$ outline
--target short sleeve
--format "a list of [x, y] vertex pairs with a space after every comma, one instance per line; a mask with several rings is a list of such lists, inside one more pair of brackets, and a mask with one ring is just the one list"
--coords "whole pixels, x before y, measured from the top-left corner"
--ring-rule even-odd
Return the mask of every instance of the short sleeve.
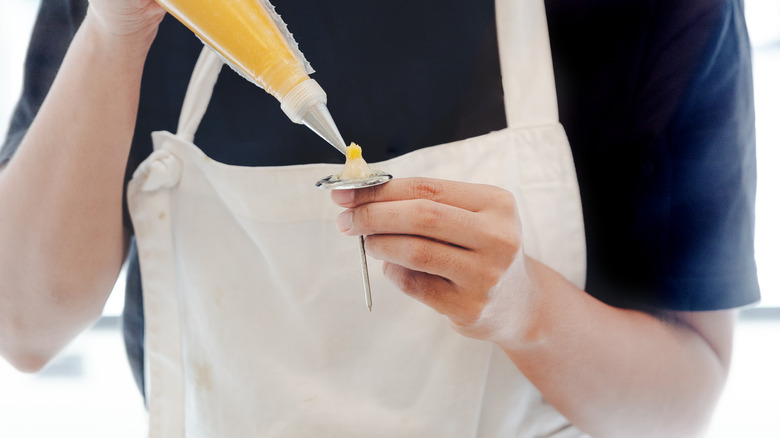
[[49, 90], [72, 39], [86, 13], [87, 0], [48, 0], [41, 3], [28, 48], [24, 69], [24, 79], [22, 93], [13, 113], [8, 128], [8, 132], [0, 150], [0, 163], [7, 161], [15, 152], [29, 128]]
[[[730, 309], [754, 304], [760, 298], [754, 252], [756, 173], [755, 128], [750, 47], [741, 0], [697, 2], [707, 6], [685, 20], [675, 18], [681, 25], [646, 56], [637, 97], [640, 116], [628, 124], [626, 141], [636, 164], [627, 170], [615, 165], [600, 187], [620, 196], [602, 200], [600, 205], [617, 205], [597, 229], [600, 239], [590, 250], [588, 292], [608, 303], [622, 307], [696, 311]], [[616, 177], [627, 174], [622, 187], [611, 189], [607, 185], [620, 186]], [[701, 41], [698, 47], [689, 41]]]
[[668, 149], [672, 164], [668, 170], [668, 181], [670, 185], [669, 252], [669, 271], [661, 300], [675, 308], [708, 310], [738, 307], [756, 302], [760, 298], [754, 256], [754, 238], [756, 179], [755, 123], [750, 50], [741, 1], [725, 2], [721, 23], [711, 37], [674, 118], [668, 134]]

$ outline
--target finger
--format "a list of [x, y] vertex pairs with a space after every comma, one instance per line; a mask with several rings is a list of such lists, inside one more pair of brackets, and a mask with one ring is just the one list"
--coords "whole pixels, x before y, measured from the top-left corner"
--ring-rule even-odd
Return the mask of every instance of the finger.
[[348, 235], [401, 234], [419, 236], [468, 249], [499, 261], [518, 252], [522, 244], [522, 228], [518, 215], [480, 214], [447, 205], [425, 200], [412, 200], [369, 204], [341, 213], [337, 219], [337, 225], [340, 231]]
[[418, 199], [428, 200], [461, 208], [470, 211], [477, 212], [489, 207], [506, 204], [510, 200], [511, 207], [515, 206], [514, 198], [509, 192], [494, 186], [428, 178], [399, 178], [382, 185], [356, 190], [335, 190], [330, 193], [334, 202], [342, 207], [351, 208], [368, 203]]
[[366, 251], [372, 257], [416, 271], [433, 275], [443, 278], [465, 290], [477, 290], [489, 285], [483, 284], [485, 280], [491, 281], [489, 274], [495, 269], [488, 266], [482, 267], [482, 259], [472, 251], [416, 236], [400, 235], [375, 235], [366, 237]]
[[480, 301], [463, 299], [462, 292], [452, 283], [442, 277], [409, 269], [401, 265], [385, 262], [383, 266], [383, 273], [400, 289], [409, 296], [428, 306], [437, 312], [447, 316], [450, 320], [460, 323], [466, 323], [470, 320], [477, 318], [484, 306]]
[[483, 231], [488, 227], [482, 224], [485, 219], [475, 213], [455, 207], [426, 200], [419, 199], [367, 204], [343, 213], [337, 219], [338, 229], [348, 235], [397, 234], [416, 235], [445, 242], [466, 248], [476, 248], [485, 238]]

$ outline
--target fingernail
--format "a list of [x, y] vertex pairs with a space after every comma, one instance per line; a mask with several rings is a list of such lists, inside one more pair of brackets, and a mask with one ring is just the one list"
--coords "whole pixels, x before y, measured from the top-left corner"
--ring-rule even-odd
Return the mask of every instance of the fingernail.
[[332, 199], [335, 203], [343, 205], [347, 205], [351, 203], [354, 199], [354, 190], [333, 190], [331, 193]]
[[338, 230], [342, 232], [346, 232], [352, 229], [353, 223], [352, 221], [353, 217], [353, 210], [347, 210], [338, 215], [336, 219], [336, 223]]

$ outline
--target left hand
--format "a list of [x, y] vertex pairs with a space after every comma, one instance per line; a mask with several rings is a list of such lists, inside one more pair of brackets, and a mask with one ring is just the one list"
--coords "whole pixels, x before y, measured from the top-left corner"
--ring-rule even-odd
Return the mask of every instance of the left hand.
[[536, 287], [528, 274], [527, 261], [522, 249], [521, 224], [514, 196], [508, 191], [492, 186], [423, 178], [394, 179], [386, 184], [366, 189], [331, 192], [333, 202], [348, 209], [337, 218], [338, 229], [347, 235], [366, 235], [366, 250], [369, 255], [384, 261], [383, 271], [402, 291], [446, 316], [457, 331], [466, 336], [492, 341], [502, 345], [518, 339], [530, 326]]

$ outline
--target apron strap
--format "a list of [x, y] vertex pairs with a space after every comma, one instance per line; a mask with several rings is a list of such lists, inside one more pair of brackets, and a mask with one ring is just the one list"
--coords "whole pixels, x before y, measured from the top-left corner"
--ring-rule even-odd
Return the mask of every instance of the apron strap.
[[196, 64], [186, 91], [177, 129], [177, 135], [189, 142], [193, 142], [195, 134], [209, 104], [214, 86], [224, 63], [219, 55], [207, 46], [204, 45]]
[[496, 0], [496, 18], [501, 70], [504, 89], [507, 123], [509, 127], [525, 126], [554, 123], [558, 123], [558, 108], [545, 8], [543, 0]]

